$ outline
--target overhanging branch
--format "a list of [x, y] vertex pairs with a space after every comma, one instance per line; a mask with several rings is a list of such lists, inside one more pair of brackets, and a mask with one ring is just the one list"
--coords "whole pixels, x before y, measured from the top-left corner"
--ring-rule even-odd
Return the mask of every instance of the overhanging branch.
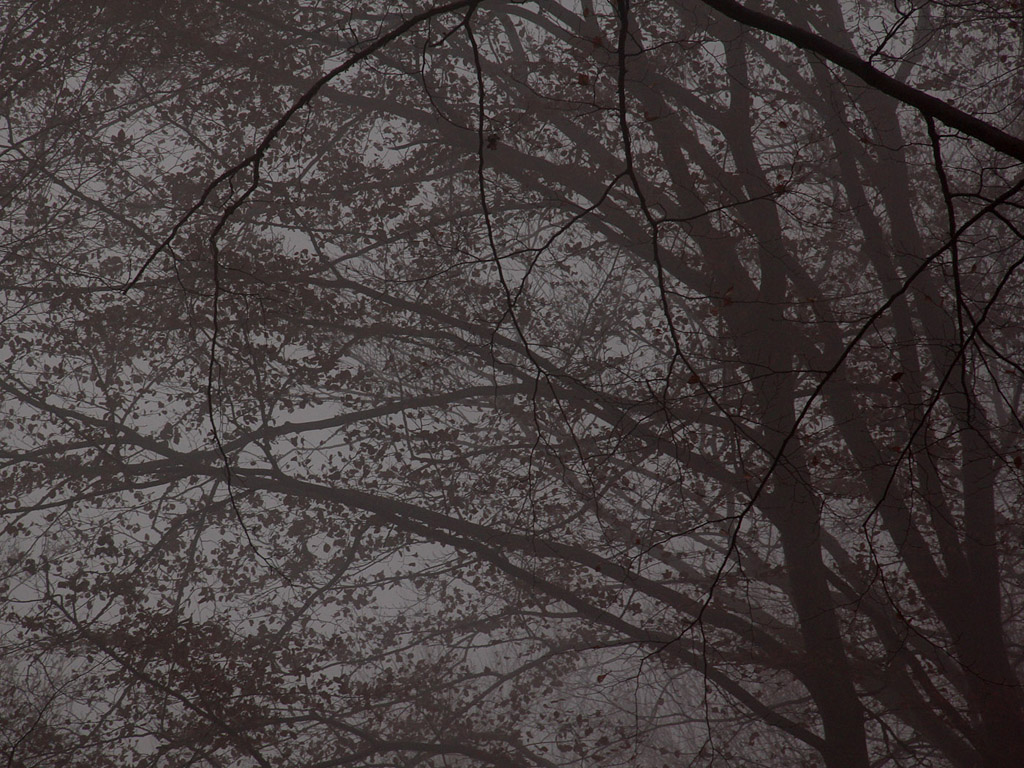
[[920, 111], [924, 114], [1019, 161], [1024, 162], [1024, 139], [1016, 137], [938, 98], [911, 86], [879, 70], [857, 55], [821, 36], [770, 15], [746, 7], [734, 0], [699, 0], [705, 5], [747, 27], [757, 29], [786, 40], [803, 50], [816, 54], [855, 75], [868, 85], [889, 96]]

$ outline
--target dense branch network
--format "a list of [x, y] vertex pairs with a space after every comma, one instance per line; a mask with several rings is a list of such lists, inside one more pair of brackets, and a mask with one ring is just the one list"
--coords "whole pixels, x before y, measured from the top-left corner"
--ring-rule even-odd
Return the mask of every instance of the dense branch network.
[[761, 4], [656, 0], [359, 4], [289, 0], [263, 9], [249, 3], [101, 6], [25, 3], [4, 23], [1, 171], [5, 180], [0, 465], [4, 525], [0, 748], [10, 765], [349, 765], [612, 766], [812, 764], [840, 768], [893, 764], [1012, 768], [1024, 761], [1021, 632], [1022, 370], [1022, 141], [1017, 135], [1019, 19], [986, 3], [894, 8], [882, 3]]

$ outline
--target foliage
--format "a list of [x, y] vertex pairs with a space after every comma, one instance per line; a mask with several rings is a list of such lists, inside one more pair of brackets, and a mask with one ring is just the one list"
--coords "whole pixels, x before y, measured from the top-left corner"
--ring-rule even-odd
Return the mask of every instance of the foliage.
[[0, 341], [4, 529], [0, 746], [9, 766], [452, 766], [871, 765], [1004, 767], [1024, 765], [1022, 378], [1022, 16], [1014, 4], [990, 2], [758, 4], [664, 0], [414, 3], [323, 0], [45, 2], [8, 2], [0, 60], [3, 331]]

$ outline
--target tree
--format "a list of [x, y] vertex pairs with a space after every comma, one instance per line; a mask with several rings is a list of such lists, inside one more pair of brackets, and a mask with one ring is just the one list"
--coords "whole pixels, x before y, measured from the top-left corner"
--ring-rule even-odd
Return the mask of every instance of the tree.
[[671, 765], [1016, 766], [1024, 763], [1022, 667], [1022, 251], [1021, 9], [1001, 2], [737, 4], [728, 0], [525, 3], [111, 2], [11, 4], [3, 37], [3, 282], [4, 704], [3, 749], [9, 766]]

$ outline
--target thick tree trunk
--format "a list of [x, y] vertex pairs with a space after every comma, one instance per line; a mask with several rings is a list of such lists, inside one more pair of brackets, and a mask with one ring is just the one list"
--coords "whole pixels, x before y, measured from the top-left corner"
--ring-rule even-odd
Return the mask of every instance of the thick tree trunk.
[[815, 501], [795, 478], [788, 488], [772, 495], [776, 498], [791, 497], [791, 505], [770, 509], [770, 518], [780, 532], [789, 579], [791, 599], [799, 620], [807, 667], [805, 679], [820, 716], [825, 738], [823, 757], [828, 768], [867, 768], [869, 762], [864, 723], [864, 712], [853, 682], [852, 671], [844, 645], [833, 598], [827, 585], [827, 570], [822, 557], [819, 515]]

